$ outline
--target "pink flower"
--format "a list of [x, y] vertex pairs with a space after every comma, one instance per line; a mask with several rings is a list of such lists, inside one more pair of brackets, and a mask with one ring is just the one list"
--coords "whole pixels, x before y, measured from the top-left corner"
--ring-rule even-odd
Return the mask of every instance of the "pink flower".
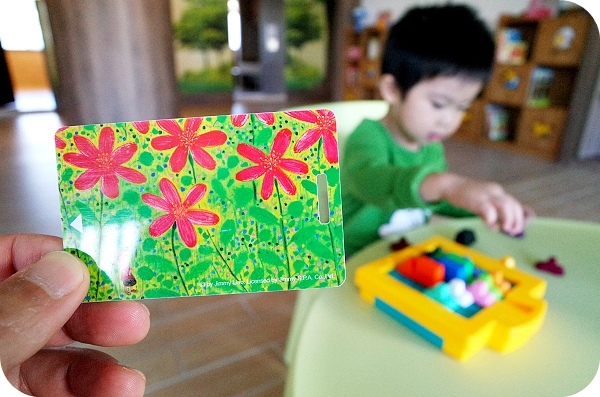
[[294, 152], [298, 153], [307, 149], [316, 143], [322, 136], [324, 150], [327, 161], [331, 164], [338, 163], [339, 159], [336, 135], [336, 126], [335, 115], [329, 110], [306, 110], [302, 111], [290, 111], [285, 113], [291, 117], [298, 120], [314, 124], [314, 127], [308, 130], [296, 143], [294, 147]]
[[158, 126], [170, 135], [155, 138], [150, 142], [153, 148], [159, 150], [167, 150], [175, 148], [169, 162], [171, 169], [175, 172], [180, 172], [184, 167], [190, 152], [194, 161], [204, 168], [211, 170], [216, 168], [216, 162], [204, 148], [222, 145], [227, 141], [227, 136], [223, 131], [217, 130], [210, 131], [202, 134], [197, 133], [203, 118], [189, 118], [184, 121], [183, 129], [175, 120], [157, 120]]
[[281, 129], [274, 139], [273, 145], [269, 154], [264, 153], [256, 147], [242, 143], [237, 148], [238, 153], [244, 157], [257, 165], [242, 170], [236, 174], [236, 180], [243, 182], [256, 179], [264, 175], [261, 192], [261, 197], [265, 200], [271, 197], [273, 190], [275, 178], [277, 179], [286, 193], [290, 195], [295, 195], [296, 191], [296, 187], [290, 178], [283, 170], [296, 174], [304, 174], [308, 173], [308, 165], [299, 160], [282, 157], [288, 148], [291, 142], [292, 134], [289, 129]]
[[149, 132], [150, 126], [150, 122], [148, 121], [135, 121], [132, 123], [135, 129], [142, 134], [146, 134]]
[[119, 193], [119, 185], [118, 176], [132, 183], [144, 183], [147, 179], [143, 174], [136, 170], [121, 166], [133, 157], [139, 147], [134, 143], [126, 143], [114, 149], [115, 140], [114, 133], [111, 127], [103, 127], [100, 133], [98, 148], [86, 137], [76, 135], [73, 140], [80, 153], [67, 153], [63, 156], [65, 161], [77, 167], [88, 169], [76, 179], [74, 185], [77, 190], [89, 190], [101, 180], [101, 190], [108, 198], [115, 199]]
[[176, 188], [170, 180], [164, 178], [159, 181], [159, 188], [164, 198], [152, 194], [146, 193], [142, 195], [142, 200], [151, 207], [168, 213], [155, 219], [151, 224], [149, 230], [150, 236], [157, 237], [167, 232], [175, 223], [177, 228], [179, 235], [187, 247], [194, 247], [197, 243], [197, 234], [192, 224], [205, 226], [216, 225], [219, 221], [218, 215], [210, 211], [190, 208], [201, 200], [207, 191], [206, 185], [202, 184], [196, 184], [189, 190], [183, 202]]
[[55, 147], [58, 149], [65, 149], [67, 145], [65, 141], [57, 135], [61, 132], [68, 128], [69, 127], [62, 127], [57, 130], [57, 131], [54, 138], [55, 140]]
[[58, 149], [65, 149], [67, 145], [65, 141], [61, 138], [55, 135], [55, 147]]
[[[247, 123], [250, 118], [250, 114], [240, 114], [231, 116], [232, 124], [236, 127], [241, 127]], [[264, 113], [255, 113], [256, 117], [263, 123], [267, 125], [273, 125], [275, 121], [274, 114], [271, 112], [266, 112]]]

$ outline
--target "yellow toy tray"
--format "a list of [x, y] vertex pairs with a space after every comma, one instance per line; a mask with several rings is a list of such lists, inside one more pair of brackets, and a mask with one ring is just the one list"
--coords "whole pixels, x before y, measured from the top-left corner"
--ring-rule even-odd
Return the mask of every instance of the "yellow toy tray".
[[[524, 345], [540, 328], [544, 320], [547, 309], [547, 302], [543, 299], [546, 289], [546, 281], [515, 268], [514, 259], [508, 256], [500, 259], [492, 258], [470, 248], [439, 236], [435, 236], [427, 240], [395, 252], [358, 268], [355, 275], [355, 282], [363, 299], [386, 313], [451, 356], [461, 361], [465, 361], [486, 346], [504, 354], [513, 351]], [[462, 256], [470, 259], [478, 270], [489, 273], [500, 271], [512, 286], [503, 298], [489, 306], [481, 308], [468, 317], [455, 311], [428, 296], [422, 291], [394, 276], [396, 266], [407, 259], [424, 255], [433, 251], [439, 247], [445, 252]]]

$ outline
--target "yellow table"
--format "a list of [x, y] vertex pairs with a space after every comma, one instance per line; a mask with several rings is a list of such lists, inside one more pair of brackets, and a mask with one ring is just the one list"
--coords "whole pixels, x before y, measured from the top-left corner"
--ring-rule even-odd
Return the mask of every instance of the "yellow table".
[[[304, 300], [305, 318], [301, 325], [296, 324], [296, 339], [289, 359], [289, 374], [286, 390], [287, 396], [478, 396], [569, 396], [585, 388], [598, 372], [600, 357], [600, 224], [540, 218], [533, 221], [522, 240], [489, 231], [478, 219], [460, 220], [431, 224], [404, 234], [410, 242], [418, 242], [436, 234], [452, 239], [463, 228], [474, 229], [478, 241], [471, 247], [491, 257], [513, 256], [521, 269], [547, 280], [548, 313], [540, 331], [520, 350], [504, 355], [486, 348], [464, 364], [448, 356], [382, 312], [361, 300], [353, 280], [355, 268], [389, 253], [389, 243], [379, 241], [358, 253], [347, 262], [348, 278], [342, 287], [313, 292], [312, 300]], [[566, 271], [563, 277], [539, 271], [533, 267], [535, 263], [554, 255]]]

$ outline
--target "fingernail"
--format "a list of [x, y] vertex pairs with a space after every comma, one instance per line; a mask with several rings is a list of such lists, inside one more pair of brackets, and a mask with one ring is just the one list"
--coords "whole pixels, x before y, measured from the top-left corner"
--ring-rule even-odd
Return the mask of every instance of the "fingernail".
[[84, 279], [83, 267], [80, 261], [69, 253], [63, 251], [49, 252], [37, 262], [31, 265], [23, 274], [23, 278], [37, 285], [45, 290], [51, 298], [56, 299], [66, 296], [74, 291], [80, 286]]

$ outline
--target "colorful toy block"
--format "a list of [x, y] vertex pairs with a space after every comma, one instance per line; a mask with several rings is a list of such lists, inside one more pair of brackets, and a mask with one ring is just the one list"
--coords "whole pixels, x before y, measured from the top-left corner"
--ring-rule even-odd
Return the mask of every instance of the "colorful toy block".
[[[546, 282], [515, 267], [506, 267], [515, 263], [504, 259], [494, 259], [463, 245], [439, 236], [429, 239], [388, 255], [358, 268], [355, 274], [355, 283], [359, 289], [361, 298], [383, 311], [449, 355], [462, 361], [466, 361], [486, 346], [503, 353], [511, 352], [521, 347], [537, 333], [544, 320], [548, 303], [543, 299], [546, 288]], [[453, 279], [446, 283], [441, 281], [429, 288], [413, 281], [396, 271], [397, 264], [412, 264], [411, 272], [424, 278], [425, 267], [418, 269], [417, 264], [426, 262], [414, 259], [427, 255], [435, 256], [435, 250], [465, 258], [474, 263], [471, 275], [465, 279]], [[502, 284], [511, 286], [505, 292], [495, 284], [501, 278]], [[470, 305], [467, 299], [473, 299]]]
[[442, 264], [426, 256], [421, 256], [417, 257], [409, 258], [396, 267], [397, 271], [404, 276], [417, 283], [425, 287], [429, 287], [430, 288], [443, 281], [445, 277], [445, 270]]

